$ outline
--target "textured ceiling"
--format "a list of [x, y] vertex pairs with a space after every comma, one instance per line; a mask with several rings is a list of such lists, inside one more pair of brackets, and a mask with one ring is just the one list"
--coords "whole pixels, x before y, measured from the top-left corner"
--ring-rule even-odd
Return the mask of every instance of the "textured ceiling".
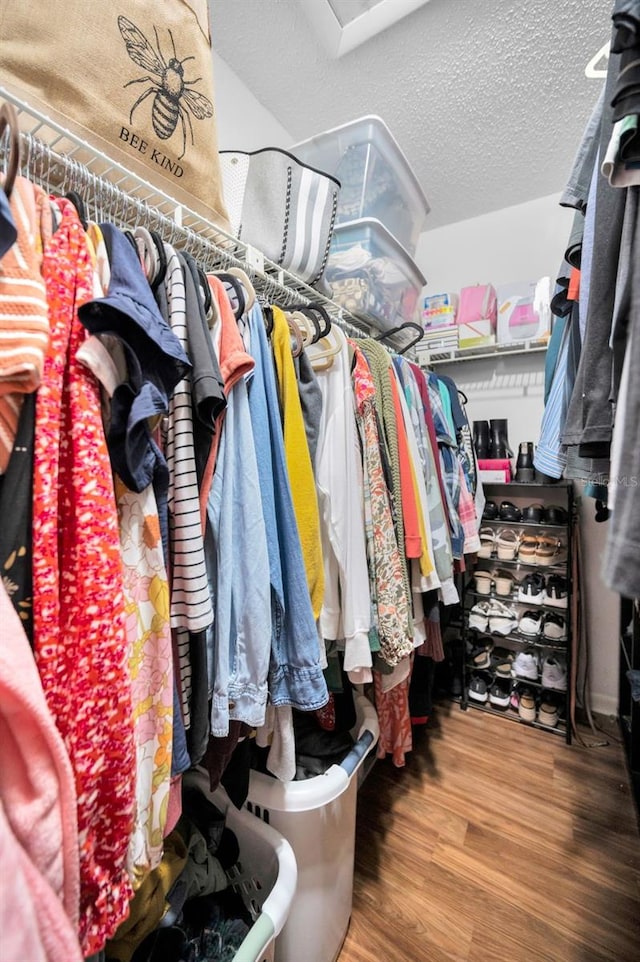
[[432, 0], [387, 30], [338, 60], [329, 59], [297, 0], [210, 0], [214, 47], [261, 102], [298, 141], [368, 113], [383, 117], [407, 156], [431, 204], [427, 230], [562, 190], [578, 143], [602, 81], [585, 79], [585, 66], [609, 37], [612, 0]]

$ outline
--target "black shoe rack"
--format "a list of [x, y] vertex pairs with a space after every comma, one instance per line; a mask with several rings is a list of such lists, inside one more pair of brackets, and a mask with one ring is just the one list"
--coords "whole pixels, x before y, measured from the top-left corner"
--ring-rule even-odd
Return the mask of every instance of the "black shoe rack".
[[[491, 530], [496, 538], [491, 557], [479, 557], [476, 565], [465, 573], [462, 601], [463, 623], [461, 708], [465, 711], [469, 707], [501, 716], [509, 720], [565, 737], [567, 744], [571, 743], [570, 698], [572, 643], [571, 607], [572, 589], [572, 532], [575, 521], [572, 483], [568, 482], [548, 483], [533, 482], [483, 483], [485, 499], [493, 502], [500, 508], [502, 502], [509, 502], [521, 510], [533, 504], [540, 504], [545, 509], [554, 506], [562, 507], [566, 515], [566, 524], [483, 518], [481, 528]], [[518, 623], [526, 610], [539, 612], [544, 626], [544, 616], [551, 612], [561, 615], [566, 625], [566, 640], [552, 639], [544, 635], [542, 630], [536, 635], [525, 634], [516, 627], [506, 635], [494, 632], [487, 626], [487, 631], [477, 631], [468, 624], [472, 607], [481, 601], [502, 603], [516, 615]], [[493, 706], [488, 695], [486, 703], [469, 697], [469, 688], [476, 673], [486, 683], [488, 694], [494, 681], [501, 680], [516, 693], [528, 688], [536, 703], [535, 721], [523, 721], [518, 708], [511, 704], [506, 708]], [[520, 583], [529, 574], [536, 572], [546, 580], [550, 575], [560, 575], [565, 579], [567, 587], [566, 608], [517, 600]], [[558, 542], [560, 546], [552, 559], [521, 557], [518, 550], [514, 559], [499, 558], [497, 551], [497, 539], [501, 530], [515, 532], [518, 537], [524, 536], [547, 539]], [[532, 652], [538, 660], [539, 670], [536, 678], [519, 677], [514, 674], [510, 679], [500, 679], [495, 675], [496, 653], [500, 649], [516, 658], [520, 652]], [[544, 687], [542, 680], [542, 663], [548, 655], [561, 658], [566, 666], [567, 691]], [[489, 594], [477, 592], [475, 577], [481, 571], [492, 573], [499, 570], [509, 571], [514, 580], [511, 593], [507, 595], [497, 594], [493, 578]], [[559, 721], [554, 727], [540, 722], [540, 705], [550, 699], [558, 705]], [[486, 645], [493, 645], [491, 664], [488, 669], [477, 669], [471, 662], [472, 653]]]

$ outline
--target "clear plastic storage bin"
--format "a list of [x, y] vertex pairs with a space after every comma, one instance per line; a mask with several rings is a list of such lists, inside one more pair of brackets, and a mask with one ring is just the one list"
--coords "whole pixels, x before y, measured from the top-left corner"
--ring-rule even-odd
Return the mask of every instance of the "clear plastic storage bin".
[[297, 865], [291, 845], [275, 828], [256, 818], [246, 810], [235, 808], [222, 788], [210, 793], [208, 773], [201, 768], [184, 776], [193, 784], [197, 784], [201, 791], [222, 811], [226, 812], [226, 825], [236, 836], [240, 851], [239, 859], [227, 874], [231, 886], [242, 899], [253, 919], [253, 925], [233, 958], [233, 962], [273, 962], [275, 939], [284, 926], [291, 907], [297, 883]]
[[326, 773], [306, 780], [284, 783], [258, 772], [251, 773], [247, 807], [279, 832], [291, 843], [298, 867], [298, 885], [287, 920], [275, 943], [275, 962], [335, 962], [347, 932], [352, 904], [357, 790], [369, 756], [377, 744], [379, 729], [375, 708], [363, 696], [357, 696], [358, 725], [354, 733], [357, 742], [341, 764], [331, 766]]
[[325, 277], [332, 290], [332, 298], [343, 307], [381, 330], [385, 330], [409, 320], [417, 320], [419, 295], [426, 282], [417, 265], [399, 243], [379, 221], [368, 217], [335, 226]]
[[423, 191], [403, 152], [382, 119], [376, 116], [367, 116], [317, 135], [292, 147], [291, 152], [302, 161], [336, 176], [341, 183], [337, 214], [337, 223], [365, 218], [374, 218], [380, 221], [410, 254], [414, 256], [419, 236], [430, 208]]

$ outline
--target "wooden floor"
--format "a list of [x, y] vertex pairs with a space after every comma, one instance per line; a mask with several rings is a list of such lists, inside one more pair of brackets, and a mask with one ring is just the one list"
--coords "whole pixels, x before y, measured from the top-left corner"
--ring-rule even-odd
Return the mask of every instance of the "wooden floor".
[[605, 748], [568, 747], [561, 738], [473, 710], [462, 712], [451, 703], [439, 707], [433, 727], [414, 733], [414, 750], [404, 770], [395, 770], [389, 761], [377, 762], [359, 793], [353, 914], [339, 962], [600, 962], [640, 962], [640, 840], [621, 749], [617, 743]]

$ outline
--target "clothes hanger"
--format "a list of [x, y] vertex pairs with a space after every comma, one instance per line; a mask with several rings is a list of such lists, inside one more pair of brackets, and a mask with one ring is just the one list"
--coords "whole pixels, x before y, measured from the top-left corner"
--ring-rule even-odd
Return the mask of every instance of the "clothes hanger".
[[272, 333], [273, 329], [274, 320], [273, 319], [273, 311], [270, 305], [264, 305], [262, 309], [265, 325], [267, 336], [270, 337]]
[[17, 113], [13, 105], [5, 102], [0, 107], [0, 140], [3, 136], [5, 131], [9, 127], [9, 145], [7, 169], [4, 185], [5, 195], [10, 198], [21, 163], [21, 154], [20, 133]]
[[156, 246], [148, 230], [142, 226], [136, 226], [133, 233], [137, 245], [139, 254], [144, 267], [145, 275], [150, 286], [153, 290], [153, 284], [159, 268], [159, 258]]
[[[307, 304], [293, 304], [290, 309], [300, 311], [311, 318], [314, 325], [317, 331], [315, 342], [328, 335], [331, 329], [331, 319], [325, 308], [318, 304], [311, 303]], [[318, 317], [322, 320], [322, 324], [318, 321]]]
[[75, 190], [70, 190], [65, 193], [65, 198], [69, 200], [75, 208], [84, 231], [86, 231], [88, 227], [88, 219], [86, 206], [84, 201], [80, 194]]
[[249, 312], [256, 302], [256, 293], [252, 283], [244, 270], [238, 267], [230, 267], [228, 273], [238, 278], [242, 284], [245, 290], [246, 306], [246, 311]]
[[457, 387], [457, 391], [463, 402], [466, 406], [468, 403], [468, 399], [466, 395], [463, 391], [458, 388]]
[[154, 230], [150, 230], [149, 233], [157, 252], [158, 266], [157, 272], [151, 284], [151, 288], [155, 292], [166, 277], [167, 267], [167, 258], [163, 240], [160, 234]]
[[319, 315], [324, 322], [324, 327], [321, 327], [320, 332], [320, 338], [324, 338], [330, 333], [332, 325], [331, 317], [329, 315], [326, 309], [321, 305], [313, 303], [308, 305], [308, 310], [309, 310]]
[[300, 310], [286, 312], [286, 316], [291, 318], [300, 330], [303, 340], [304, 346], [306, 347], [317, 341], [319, 332], [319, 326], [314, 316], [310, 314], [304, 313]]
[[418, 336], [413, 339], [407, 344], [396, 350], [397, 354], [401, 355], [414, 346], [424, 337], [424, 329], [416, 322], [408, 321], [391, 329], [375, 337], [374, 340], [381, 341], [397, 333], [403, 332], [410, 329], [418, 332]]
[[311, 365], [314, 370], [325, 370], [329, 368], [333, 365], [333, 358], [342, 350], [342, 344], [332, 328], [327, 335], [307, 348], [307, 352]]
[[296, 358], [300, 356], [304, 348], [304, 342], [302, 333], [296, 322], [290, 314], [285, 314], [286, 322], [293, 337], [294, 343], [291, 349], [292, 356]]
[[199, 279], [204, 300], [204, 310], [205, 316], [209, 316], [213, 306], [213, 298], [210, 286], [207, 280], [206, 274], [204, 270], [200, 265], [196, 263], [196, 266]]
[[[242, 284], [236, 276], [227, 272], [215, 272], [216, 276], [226, 285], [232, 288], [237, 303], [235, 307], [232, 307], [236, 321], [239, 321], [245, 312], [246, 306], [246, 300]], [[230, 301], [233, 299], [230, 296]]]

